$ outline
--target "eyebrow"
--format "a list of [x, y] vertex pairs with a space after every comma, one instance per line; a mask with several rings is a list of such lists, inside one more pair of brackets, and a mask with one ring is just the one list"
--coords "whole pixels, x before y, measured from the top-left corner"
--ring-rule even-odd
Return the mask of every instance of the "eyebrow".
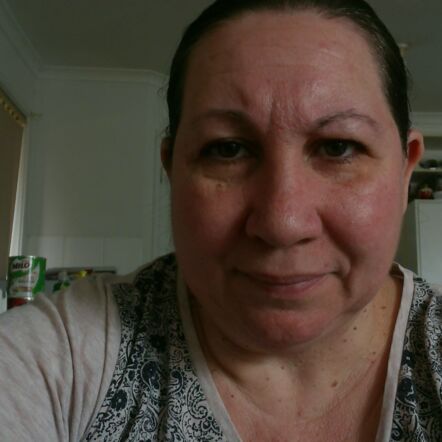
[[368, 115], [359, 113], [352, 109], [351, 109], [339, 112], [322, 117], [315, 121], [313, 127], [317, 129], [321, 129], [327, 126], [337, 122], [348, 120], [357, 120], [369, 125], [375, 130], [378, 131], [380, 130], [379, 124], [372, 118]]

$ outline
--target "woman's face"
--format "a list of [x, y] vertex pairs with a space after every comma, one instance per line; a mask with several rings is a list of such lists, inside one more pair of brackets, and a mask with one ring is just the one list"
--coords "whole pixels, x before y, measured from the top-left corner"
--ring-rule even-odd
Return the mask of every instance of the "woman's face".
[[311, 12], [293, 13], [261, 12], [243, 16], [218, 27], [198, 43], [191, 56], [186, 79], [182, 115], [177, 135], [172, 162], [168, 169], [171, 182], [173, 230], [177, 256], [184, 279], [200, 306], [204, 319], [241, 344], [256, 349], [285, 348], [317, 338], [358, 312], [371, 300], [386, 282], [399, 237], [401, 218], [406, 206], [409, 175], [420, 151], [420, 137], [411, 133], [409, 160], [403, 156], [398, 131], [383, 93], [377, 65], [363, 36], [351, 23], [343, 19], [327, 19]]

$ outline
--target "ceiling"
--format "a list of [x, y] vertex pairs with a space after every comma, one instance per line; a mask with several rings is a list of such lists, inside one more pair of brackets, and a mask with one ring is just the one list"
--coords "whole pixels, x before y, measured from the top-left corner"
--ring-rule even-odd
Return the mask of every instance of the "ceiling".
[[[97, 67], [125, 69], [146, 69], [166, 73], [175, 47], [185, 26], [199, 11], [212, 2], [209, 0], [4, 0], [17, 23], [32, 45], [44, 66], [83, 67]], [[415, 111], [442, 112], [442, 89], [439, 85], [442, 77], [442, 0], [368, 0], [391, 30], [397, 41], [407, 43], [409, 48], [406, 54], [406, 61], [413, 78], [412, 104]]]

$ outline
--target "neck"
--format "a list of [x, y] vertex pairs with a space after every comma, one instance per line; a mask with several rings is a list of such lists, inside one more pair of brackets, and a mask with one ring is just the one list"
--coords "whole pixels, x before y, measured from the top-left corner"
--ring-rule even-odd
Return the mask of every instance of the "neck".
[[228, 338], [194, 301], [192, 305], [192, 312], [197, 333], [208, 364], [218, 388], [232, 392], [240, 392], [255, 404], [267, 404], [270, 410], [274, 405], [275, 400], [284, 405], [291, 402], [293, 397], [301, 398], [303, 413], [307, 409], [310, 402], [312, 413], [320, 413], [318, 404], [331, 404], [338, 398], [345, 399], [355, 385], [369, 372], [378, 370], [380, 365], [388, 359], [389, 346], [397, 313], [400, 288], [394, 280], [390, 279], [373, 300], [361, 311], [342, 320], [340, 325], [314, 342], [293, 348], [284, 352], [275, 353], [252, 351]]

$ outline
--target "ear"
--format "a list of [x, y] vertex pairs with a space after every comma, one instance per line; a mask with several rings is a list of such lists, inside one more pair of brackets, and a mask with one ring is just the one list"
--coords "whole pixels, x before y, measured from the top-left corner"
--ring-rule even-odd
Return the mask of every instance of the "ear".
[[411, 129], [408, 134], [407, 145], [407, 155], [404, 161], [403, 177], [404, 177], [404, 198], [403, 202], [404, 212], [406, 210], [408, 202], [408, 192], [410, 180], [412, 175], [413, 171], [421, 158], [424, 152], [424, 145], [423, 136], [421, 132], [415, 129]]
[[161, 146], [161, 160], [164, 170], [165, 170], [168, 177], [170, 180], [172, 165], [172, 141], [170, 137], [166, 137], [162, 139]]

